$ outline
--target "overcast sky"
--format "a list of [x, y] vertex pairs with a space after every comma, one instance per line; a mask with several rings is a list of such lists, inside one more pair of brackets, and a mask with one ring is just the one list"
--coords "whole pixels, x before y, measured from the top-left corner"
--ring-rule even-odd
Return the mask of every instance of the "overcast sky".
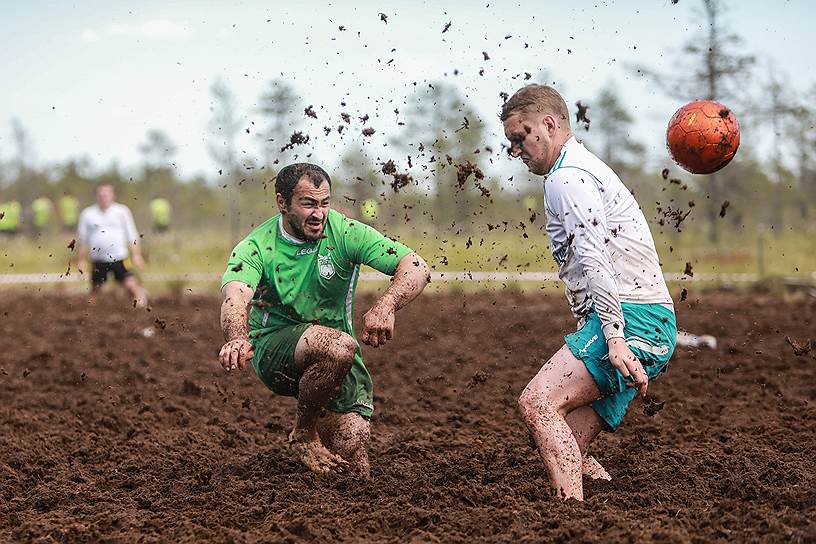
[[[213, 174], [217, 169], [208, 155], [206, 144], [211, 101], [209, 87], [220, 76], [236, 95], [244, 127], [239, 138], [239, 149], [257, 156], [258, 98], [270, 78], [288, 79], [307, 105], [313, 105], [319, 120], [303, 123], [312, 137], [314, 158], [332, 168], [348, 141], [322, 135], [323, 125], [336, 126], [343, 110], [355, 115], [370, 114], [377, 133], [367, 146], [382, 146], [386, 138], [398, 134], [400, 117], [393, 113], [418, 84], [442, 80], [456, 85], [470, 99], [487, 125], [488, 145], [497, 146], [503, 137], [496, 115], [501, 104], [499, 91], [511, 92], [523, 84], [523, 73], [550, 72], [571, 108], [576, 100], [590, 101], [604, 84], [614, 80], [638, 121], [635, 136], [644, 142], [655, 161], [665, 160], [663, 133], [666, 122], [682, 101], [664, 97], [659, 90], [628, 72], [625, 67], [638, 62], [664, 72], [676, 66], [674, 54], [703, 21], [693, 16], [696, 0], [608, 1], [456, 2], [259, 2], [151, 1], [13, 2], [5, 0], [0, 26], [0, 160], [13, 156], [10, 120], [17, 117], [29, 133], [37, 165], [86, 155], [99, 168], [116, 161], [126, 168], [140, 163], [138, 147], [151, 127], [165, 131], [179, 148], [174, 163], [182, 175]], [[812, 3], [804, 0], [754, 2], [728, 1], [727, 24], [745, 39], [745, 52], [759, 56], [758, 81], [772, 66], [797, 92], [810, 88], [816, 80], [816, 62], [813, 57]]]

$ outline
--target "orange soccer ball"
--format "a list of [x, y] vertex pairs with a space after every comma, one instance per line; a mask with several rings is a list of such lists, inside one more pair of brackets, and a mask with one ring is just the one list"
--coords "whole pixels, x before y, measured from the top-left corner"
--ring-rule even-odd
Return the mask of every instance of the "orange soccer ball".
[[721, 169], [731, 161], [735, 155], [740, 143], [740, 132], [739, 125], [732, 111], [722, 104], [711, 100], [695, 100], [678, 109], [669, 122], [666, 135], [669, 152], [676, 163], [686, 170], [694, 174], [709, 174]]

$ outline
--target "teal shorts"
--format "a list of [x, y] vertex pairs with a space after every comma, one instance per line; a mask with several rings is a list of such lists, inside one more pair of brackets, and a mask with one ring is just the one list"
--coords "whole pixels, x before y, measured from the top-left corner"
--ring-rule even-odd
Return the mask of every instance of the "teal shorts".
[[[592, 403], [592, 407], [605, 424], [607, 431], [613, 432], [617, 429], [638, 389], [627, 386], [627, 382], [619, 371], [611, 365], [599, 317], [594, 310], [587, 315], [585, 323], [578, 331], [564, 337], [566, 344], [574, 356], [583, 362], [604, 397]], [[677, 333], [676, 320], [673, 310], [663, 304], [641, 304], [621, 303], [625, 325], [623, 332], [627, 346], [641, 362], [650, 381], [666, 370], [675, 347]]]
[[[312, 324], [302, 323], [267, 332], [250, 339], [254, 347], [252, 366], [260, 380], [275, 393], [279, 395], [297, 397], [303, 372], [295, 362], [295, 349], [302, 335]], [[337, 396], [326, 405], [327, 410], [342, 413], [356, 412], [368, 419], [373, 415], [373, 382], [363, 362], [360, 349], [358, 347], [352, 366], [343, 383]]]

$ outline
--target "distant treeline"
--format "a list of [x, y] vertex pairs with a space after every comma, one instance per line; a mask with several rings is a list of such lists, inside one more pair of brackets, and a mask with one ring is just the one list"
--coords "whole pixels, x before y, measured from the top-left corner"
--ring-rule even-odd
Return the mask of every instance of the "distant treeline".
[[[31, 144], [20, 120], [12, 119], [14, 159], [0, 165], [0, 204], [14, 200], [21, 204], [21, 233], [33, 232], [32, 203], [41, 196], [54, 200], [71, 194], [84, 206], [93, 203], [93, 186], [102, 181], [114, 184], [120, 200], [131, 206], [141, 226], [149, 222], [149, 202], [158, 196], [168, 199], [172, 207], [171, 229], [217, 229], [233, 240], [275, 212], [273, 180], [276, 170], [289, 162], [311, 160], [315, 138], [336, 138], [337, 155], [333, 158], [334, 206], [352, 215], [361, 216], [389, 231], [440, 236], [512, 228], [524, 231], [542, 226], [542, 179], [528, 176], [519, 163], [504, 162], [500, 173], [494, 161], [505, 149], [488, 141], [487, 124], [458, 87], [442, 81], [414, 87], [414, 93], [401, 107], [374, 115], [350, 116], [343, 101], [338, 112], [305, 102], [289, 82], [275, 78], [262, 90], [252, 111], [252, 130], [245, 125], [250, 112], [238, 112], [234, 96], [224, 81], [217, 79], [211, 87], [211, 115], [206, 146], [219, 171], [208, 178], [180, 179], [175, 168], [176, 145], [161, 130], [149, 130], [139, 150], [144, 158], [138, 172], [111, 166], [102, 171], [79, 159], [39, 169], [31, 166]], [[726, 102], [735, 113], [743, 129], [742, 145], [735, 160], [720, 173], [697, 177], [653, 163], [643, 144], [632, 137], [635, 117], [612, 82], [583, 99], [582, 110], [590, 114], [572, 125], [578, 137], [618, 172], [655, 226], [655, 231], [672, 237], [684, 229], [717, 244], [725, 231], [753, 232], [815, 231], [816, 215], [816, 84], [808, 93], [796, 93], [779, 72], [757, 73], [755, 58], [727, 25], [727, 5], [721, 0], [701, 0], [695, 6], [697, 19], [705, 21], [675, 56], [672, 73], [658, 73], [646, 66], [628, 66], [633, 77], [646, 78], [666, 95], [683, 102], [702, 97]], [[544, 70], [530, 81], [568, 87]], [[251, 136], [259, 149], [254, 155], [238, 146]], [[497, 111], [508, 93], [497, 91]], [[493, 116], [489, 124], [493, 134], [500, 122]]]

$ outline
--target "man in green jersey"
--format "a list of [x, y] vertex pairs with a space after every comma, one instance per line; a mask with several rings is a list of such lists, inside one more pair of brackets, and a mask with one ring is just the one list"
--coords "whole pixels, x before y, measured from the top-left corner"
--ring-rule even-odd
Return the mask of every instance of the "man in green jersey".
[[364, 316], [361, 340], [376, 348], [393, 339], [395, 312], [417, 297], [431, 278], [426, 262], [406, 246], [389, 239], [372, 228], [330, 209], [332, 180], [321, 167], [302, 162], [283, 168], [275, 179], [276, 199], [280, 213], [259, 226], [235, 247], [222, 280], [221, 322], [226, 341], [219, 354], [220, 363], [228, 371], [251, 365], [262, 382], [277, 394], [298, 397], [296, 422], [288, 440], [293, 451], [308, 468], [317, 473], [341, 471], [350, 466], [368, 478], [369, 420], [373, 412], [373, 386], [353, 330], [353, 299], [361, 265], [367, 265], [394, 277], [391, 285]]

